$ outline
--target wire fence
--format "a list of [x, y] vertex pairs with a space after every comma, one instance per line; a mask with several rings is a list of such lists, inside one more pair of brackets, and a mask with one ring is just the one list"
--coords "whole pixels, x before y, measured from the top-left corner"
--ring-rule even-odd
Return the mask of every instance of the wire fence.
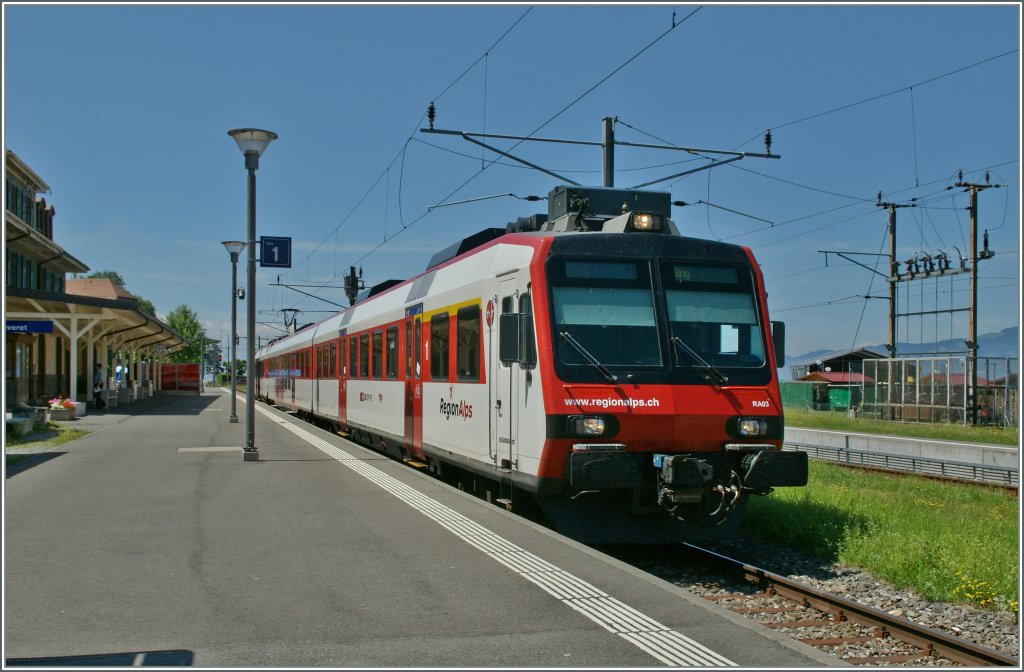
[[976, 393], [971, 395], [972, 382], [971, 359], [966, 356], [925, 357], [864, 360], [862, 367], [863, 381], [860, 386], [860, 399], [860, 410], [864, 415], [881, 419], [911, 422], [942, 422], [1019, 427], [1019, 360], [1015, 358], [977, 358]]

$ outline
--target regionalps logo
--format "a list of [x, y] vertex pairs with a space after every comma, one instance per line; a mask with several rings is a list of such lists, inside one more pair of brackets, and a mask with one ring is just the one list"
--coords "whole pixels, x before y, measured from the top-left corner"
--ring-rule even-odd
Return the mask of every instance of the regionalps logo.
[[443, 399], [440, 400], [440, 412], [448, 421], [453, 417], [460, 417], [466, 420], [472, 419], [473, 409], [472, 405], [463, 400], [456, 402], [450, 402]]

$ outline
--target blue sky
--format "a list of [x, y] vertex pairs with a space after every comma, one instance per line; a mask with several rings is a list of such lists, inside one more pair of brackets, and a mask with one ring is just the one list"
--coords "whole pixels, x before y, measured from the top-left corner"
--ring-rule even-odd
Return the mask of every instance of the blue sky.
[[[920, 206], [897, 211], [899, 258], [944, 250], [954, 257], [968, 252], [967, 195], [951, 186], [962, 169], [965, 180], [1006, 185], [980, 194], [979, 219], [996, 257], [980, 264], [979, 333], [1020, 325], [1020, 7], [1017, 3], [926, 6], [850, 5], [402, 5], [36, 5], [4, 3], [4, 142], [51, 186], [47, 201], [56, 207], [55, 240], [94, 270], [116, 270], [132, 292], [153, 302], [161, 316], [184, 302], [198, 313], [210, 336], [228, 341], [230, 330], [230, 263], [221, 240], [246, 238], [244, 159], [226, 130], [250, 126], [278, 132], [257, 173], [257, 235], [293, 237], [293, 269], [260, 269], [256, 285], [261, 335], [281, 334], [283, 307], [300, 309], [299, 324], [324, 318], [335, 306], [273, 284], [337, 286], [350, 265], [362, 265], [367, 284], [418, 274], [434, 252], [483, 228], [547, 209], [509, 196], [429, 210], [432, 205], [505, 193], [547, 195], [557, 179], [510, 163], [456, 137], [423, 134], [427, 104], [436, 102], [436, 128], [600, 141], [602, 117], [618, 117], [617, 140], [763, 153], [762, 135], [771, 128], [777, 160], [751, 158], [652, 186], [694, 205], [674, 208], [673, 218], [684, 234], [749, 245], [764, 269], [772, 318], [787, 322], [789, 354], [886, 342], [888, 301], [883, 277], [823, 250], [887, 255], [886, 212], [875, 207], [875, 197]], [[512, 153], [585, 184], [601, 184], [599, 148], [524, 142]], [[618, 147], [615, 186], [628, 187], [700, 166], [708, 160], [680, 153]], [[966, 276], [900, 284], [900, 310], [923, 312], [968, 306]], [[901, 340], [917, 342], [967, 336], [967, 313], [900, 320]], [[348, 305], [340, 289], [302, 287], [336, 304]], [[860, 262], [886, 270], [877, 256], [857, 256]]]

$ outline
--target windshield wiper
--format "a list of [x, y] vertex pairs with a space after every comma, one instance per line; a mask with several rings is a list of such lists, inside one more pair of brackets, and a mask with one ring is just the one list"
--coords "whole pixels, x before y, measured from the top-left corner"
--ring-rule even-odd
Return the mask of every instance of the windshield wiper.
[[567, 331], [561, 331], [558, 335], [563, 338], [581, 354], [586, 359], [588, 363], [595, 367], [610, 383], [617, 383], [617, 377], [606, 368]]
[[670, 340], [678, 347], [680, 348], [698, 363], [710, 374], [708, 379], [712, 378], [722, 385], [728, 383], [728, 378], [720, 372], [691, 348], [678, 336], [672, 336]]

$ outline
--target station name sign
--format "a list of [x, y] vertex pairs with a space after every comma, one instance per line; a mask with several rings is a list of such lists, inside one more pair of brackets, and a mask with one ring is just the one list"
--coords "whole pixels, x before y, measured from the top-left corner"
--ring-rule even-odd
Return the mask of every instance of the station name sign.
[[7, 334], [48, 333], [53, 333], [53, 325], [52, 321], [37, 321], [11, 320], [5, 322], [5, 330]]

